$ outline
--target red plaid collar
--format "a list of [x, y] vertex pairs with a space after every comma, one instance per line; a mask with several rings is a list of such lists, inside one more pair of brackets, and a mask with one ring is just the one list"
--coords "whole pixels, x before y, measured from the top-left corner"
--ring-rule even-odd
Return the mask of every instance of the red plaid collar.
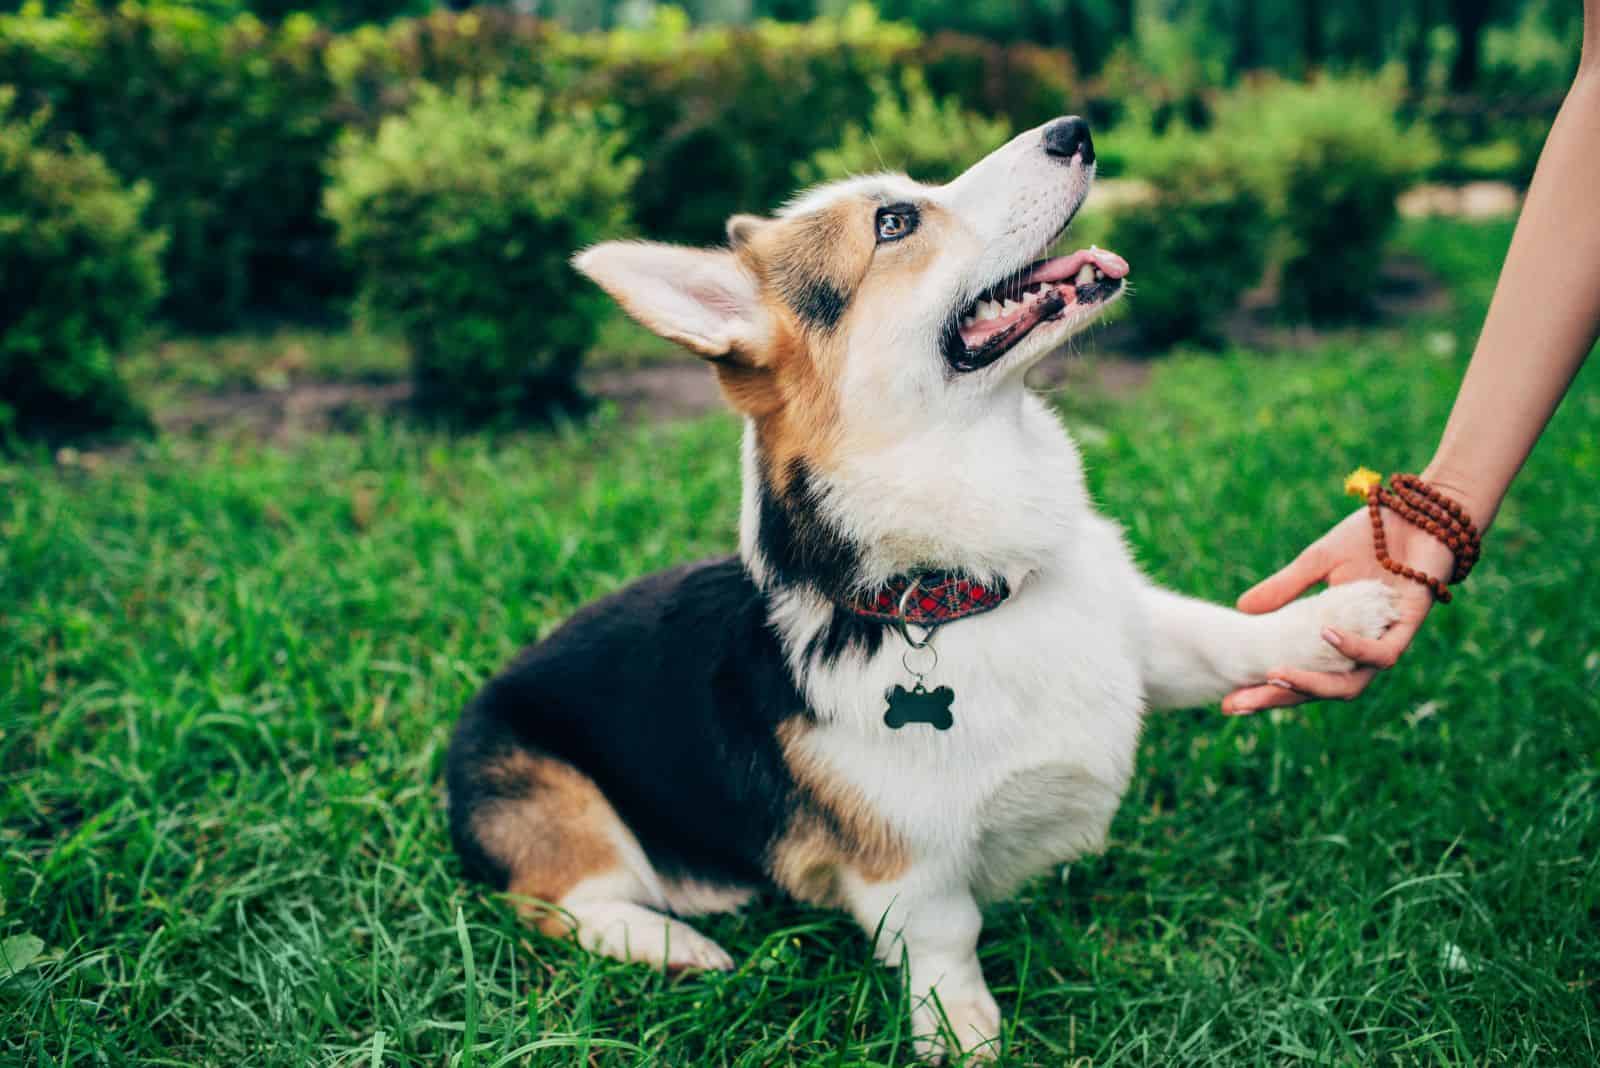
[[1010, 591], [1004, 577], [987, 584], [945, 570], [896, 575], [875, 591], [858, 594], [842, 606], [860, 617], [898, 624], [910, 624], [930, 628], [989, 611], [997, 607], [1008, 598]]

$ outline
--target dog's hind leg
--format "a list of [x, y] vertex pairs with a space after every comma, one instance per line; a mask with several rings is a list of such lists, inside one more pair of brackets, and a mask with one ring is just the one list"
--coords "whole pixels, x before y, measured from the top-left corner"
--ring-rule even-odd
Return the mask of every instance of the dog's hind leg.
[[470, 811], [452, 813], [457, 842], [503, 875], [501, 883], [522, 916], [550, 937], [573, 937], [588, 950], [622, 960], [644, 963], [670, 971], [731, 969], [733, 961], [716, 943], [664, 912], [672, 899], [639, 844], [594, 782], [566, 762], [513, 747], [474, 763], [472, 791], [452, 789], [452, 805], [468, 803]]
[[557, 935], [571, 932], [586, 949], [615, 959], [644, 963], [669, 971], [700, 970], [731, 970], [735, 964], [729, 954], [713, 941], [683, 922], [628, 898], [641, 888], [629, 873], [615, 873], [583, 881], [561, 899], [559, 910], [543, 915], [538, 926], [548, 934]]

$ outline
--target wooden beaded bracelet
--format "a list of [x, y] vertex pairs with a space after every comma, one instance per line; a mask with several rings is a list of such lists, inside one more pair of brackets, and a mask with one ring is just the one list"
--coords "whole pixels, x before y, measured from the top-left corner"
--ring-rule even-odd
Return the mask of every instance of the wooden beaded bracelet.
[[1449, 585], [1465, 581], [1481, 555], [1481, 535], [1463, 507], [1414, 474], [1394, 474], [1390, 480], [1390, 487], [1384, 488], [1381, 474], [1362, 467], [1348, 476], [1345, 486], [1347, 492], [1365, 499], [1372, 524], [1374, 547], [1378, 561], [1387, 571], [1427, 586], [1441, 603], [1450, 603], [1452, 596], [1445, 582], [1392, 559], [1388, 554], [1381, 508], [1387, 507], [1405, 521], [1425, 531], [1450, 549], [1454, 559]]

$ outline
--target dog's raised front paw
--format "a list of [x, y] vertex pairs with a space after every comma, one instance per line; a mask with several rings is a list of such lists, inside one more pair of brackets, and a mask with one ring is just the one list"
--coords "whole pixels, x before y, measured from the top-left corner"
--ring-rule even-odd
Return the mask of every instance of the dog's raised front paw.
[[1303, 621], [1299, 624], [1303, 632], [1295, 641], [1294, 657], [1282, 666], [1329, 672], [1344, 672], [1354, 667], [1352, 661], [1323, 639], [1322, 632], [1328, 628], [1368, 638], [1379, 638], [1398, 617], [1394, 593], [1388, 585], [1378, 580], [1365, 580], [1331, 587], [1296, 606]]

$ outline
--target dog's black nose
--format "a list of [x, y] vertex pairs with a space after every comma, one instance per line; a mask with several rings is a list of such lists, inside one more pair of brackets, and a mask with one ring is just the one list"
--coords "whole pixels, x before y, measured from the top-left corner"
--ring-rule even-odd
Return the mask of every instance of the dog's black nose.
[[1045, 127], [1043, 134], [1043, 146], [1048, 155], [1070, 161], [1076, 155], [1081, 155], [1083, 164], [1087, 165], [1095, 162], [1095, 153], [1088, 123], [1079, 116], [1069, 116], [1054, 121]]

